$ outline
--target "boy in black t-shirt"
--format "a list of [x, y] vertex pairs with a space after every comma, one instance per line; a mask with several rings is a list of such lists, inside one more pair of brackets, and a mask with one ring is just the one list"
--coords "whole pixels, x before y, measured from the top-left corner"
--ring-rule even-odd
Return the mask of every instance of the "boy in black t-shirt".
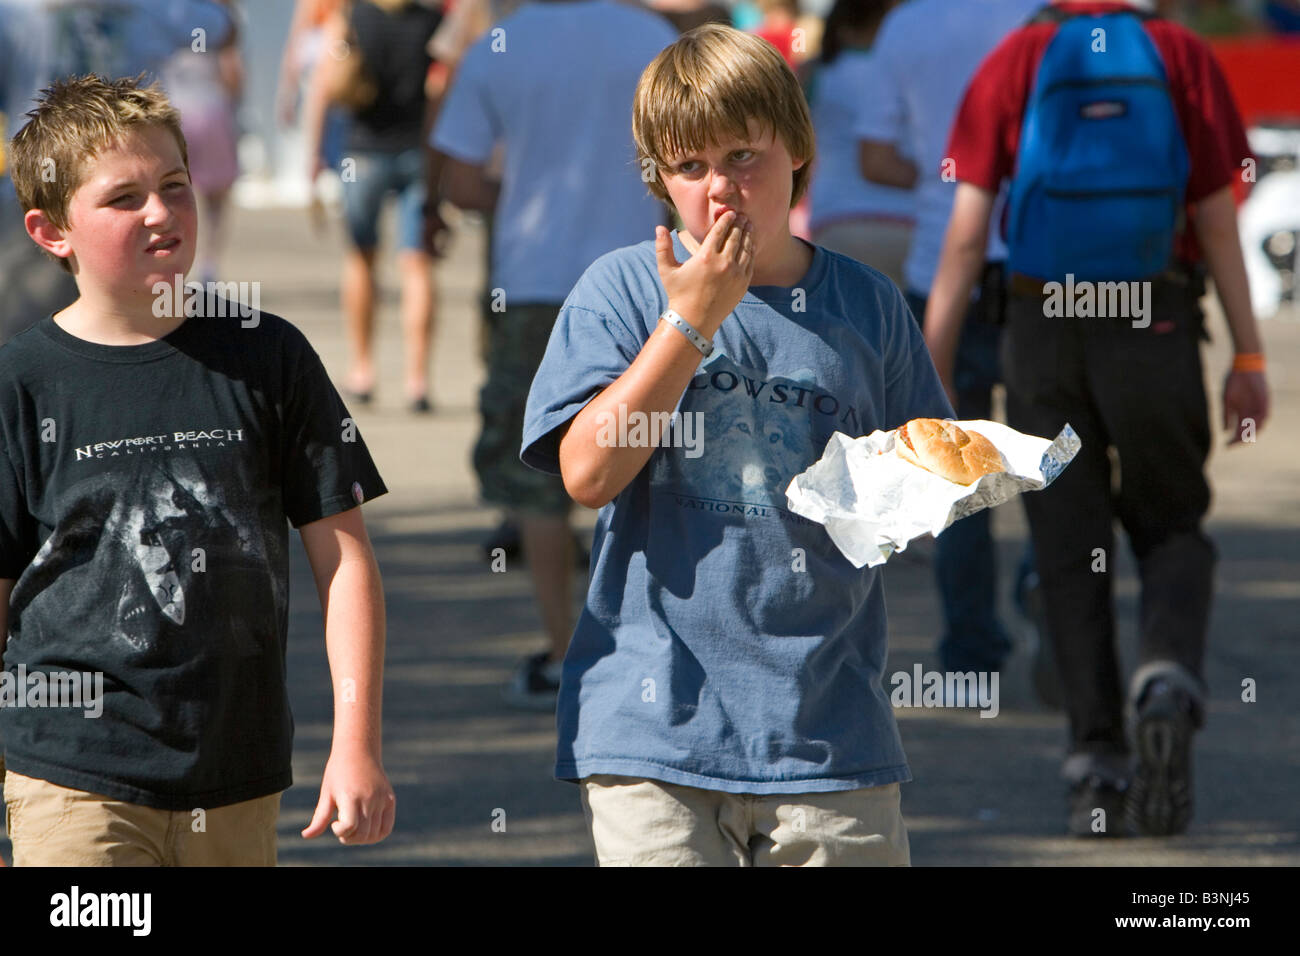
[[211, 295], [177, 294], [194, 258], [197, 218], [178, 115], [157, 88], [87, 76], [52, 85], [12, 143], [13, 176], [30, 237], [75, 277], [80, 298], [0, 348], [0, 653], [0, 720], [8, 772], [4, 782], [9, 833], [19, 865], [274, 864], [279, 794], [291, 784], [292, 722], [285, 685], [288, 579], [288, 519], [301, 533], [322, 602], [336, 700], [333, 744], [308, 838], [332, 828], [343, 844], [378, 843], [393, 828], [394, 796], [381, 764], [380, 722], [384, 621], [381, 583], [358, 504], [387, 490], [318, 357], [298, 330], [277, 316], [247, 310]]

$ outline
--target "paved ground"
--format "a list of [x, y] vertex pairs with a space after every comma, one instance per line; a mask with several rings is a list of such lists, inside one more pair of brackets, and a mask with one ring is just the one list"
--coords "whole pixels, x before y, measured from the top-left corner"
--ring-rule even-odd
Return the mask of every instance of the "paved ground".
[[[482, 231], [467, 221], [439, 275], [441, 309], [436, 341], [434, 418], [414, 419], [401, 410], [400, 339], [390, 272], [379, 337], [384, 373], [376, 408], [356, 415], [392, 493], [365, 507], [388, 595], [389, 641], [385, 710], [385, 763], [398, 795], [398, 826], [382, 846], [358, 849], [296, 835], [310, 818], [329, 745], [330, 693], [319, 611], [304, 555], [295, 545], [290, 650], [291, 688], [297, 722], [294, 787], [284, 796], [279, 857], [284, 864], [588, 865], [592, 860], [576, 788], [553, 780], [554, 718], [506, 709], [498, 694], [521, 655], [543, 645], [523, 566], [493, 574], [478, 545], [497, 517], [478, 505], [468, 456], [476, 430], [475, 401], [482, 374], [476, 344]], [[1207, 671], [1212, 691], [1209, 722], [1197, 745], [1196, 814], [1189, 834], [1175, 839], [1088, 843], [1063, 837], [1063, 788], [1055, 777], [1066, 733], [1062, 716], [1038, 707], [1027, 678], [1027, 654], [1017, 654], [1002, 678], [1001, 714], [993, 720], [954, 710], [899, 710], [898, 714], [915, 781], [904, 787], [904, 808], [916, 865], [1207, 865], [1300, 863], [1300, 705], [1295, 690], [1300, 681], [1300, 474], [1300, 322], [1297, 316], [1264, 324], [1276, 417], [1255, 445], [1214, 451], [1210, 469], [1216, 494], [1210, 530], [1222, 553]], [[262, 282], [262, 306], [302, 326], [338, 381], [344, 360], [337, 292], [340, 232], [316, 239], [303, 214], [239, 212], [225, 272], [229, 279]], [[937, 667], [933, 646], [940, 621], [925, 548], [917, 547], [885, 568], [892, 648], [889, 671]], [[1133, 659], [1136, 582], [1127, 553], [1114, 566], [1126, 659]], [[1024, 539], [1023, 512], [1013, 504], [995, 513], [1003, 567], [1012, 567]], [[1216, 318], [1217, 342], [1208, 353], [1208, 381], [1220, 383], [1229, 352], [1223, 323]], [[1257, 683], [1257, 703], [1241, 702], [1242, 680]], [[504, 833], [491, 826], [504, 815]]]

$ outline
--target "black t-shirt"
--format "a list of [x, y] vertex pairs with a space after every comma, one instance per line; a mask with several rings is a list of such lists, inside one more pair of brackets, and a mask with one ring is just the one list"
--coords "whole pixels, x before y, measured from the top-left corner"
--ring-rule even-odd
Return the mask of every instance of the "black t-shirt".
[[246, 319], [210, 298], [204, 315], [190, 317], [165, 338], [137, 346], [107, 346], [76, 338], [47, 317], [0, 348], [0, 578], [18, 579], [11, 597], [8, 644], [3, 663], [13, 682], [25, 673], [30, 702], [33, 673], [102, 672], [102, 715], [88, 716], [92, 708], [8, 705], [0, 709], [0, 729], [10, 770], [57, 784], [159, 809], [213, 808], [278, 792], [291, 785], [292, 722], [285, 680], [288, 597], [288, 521], [296, 527], [355, 507], [387, 490], [321, 361], [299, 329], [265, 311]]
[[378, 96], [370, 106], [355, 113], [349, 126], [347, 149], [398, 152], [421, 146], [421, 133], [426, 107], [425, 82], [431, 59], [427, 51], [428, 44], [441, 22], [441, 12], [415, 3], [391, 14], [369, 3], [357, 1], [352, 9], [350, 22], [366, 68], [376, 82]]

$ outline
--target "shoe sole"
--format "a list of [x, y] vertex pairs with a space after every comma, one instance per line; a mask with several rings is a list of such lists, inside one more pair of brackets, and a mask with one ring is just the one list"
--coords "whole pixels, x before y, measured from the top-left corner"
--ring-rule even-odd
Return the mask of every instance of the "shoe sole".
[[1192, 807], [1191, 780], [1191, 723], [1179, 717], [1159, 716], [1140, 721], [1135, 734], [1140, 765], [1129, 795], [1129, 817], [1140, 834], [1151, 836], [1167, 836], [1184, 832], [1190, 820]]

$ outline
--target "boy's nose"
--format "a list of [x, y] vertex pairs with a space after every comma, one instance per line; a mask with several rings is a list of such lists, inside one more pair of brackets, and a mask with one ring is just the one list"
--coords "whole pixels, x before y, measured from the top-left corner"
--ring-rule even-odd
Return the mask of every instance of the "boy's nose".
[[715, 201], [721, 202], [734, 195], [734, 184], [727, 174], [714, 169], [711, 173], [711, 177], [708, 196]]
[[158, 192], [151, 192], [147, 198], [144, 210], [146, 224], [153, 225], [169, 221], [171, 217], [171, 209]]
[[733, 187], [731, 180], [723, 176], [716, 176], [708, 188], [708, 197], [720, 206], [731, 206], [731, 200], [735, 199], [736, 191]]

